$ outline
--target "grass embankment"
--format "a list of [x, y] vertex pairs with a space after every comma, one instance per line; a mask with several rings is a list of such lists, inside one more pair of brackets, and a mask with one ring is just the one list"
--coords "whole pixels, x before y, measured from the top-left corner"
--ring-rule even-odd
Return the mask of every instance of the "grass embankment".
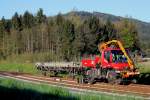
[[0, 62], [0, 71], [5, 71], [16, 72], [20, 72], [33, 74], [37, 74], [37, 71], [34, 66], [36, 66], [32, 63], [21, 63], [11, 62], [4, 61]]
[[58, 87], [53, 87], [48, 85], [42, 84], [38, 84], [30, 83], [19, 81], [12, 79], [8, 79], [0, 78], [0, 97], [5, 99], [9, 99], [22, 100], [136, 100], [143, 100], [141, 99], [129, 96], [116, 96], [104, 94], [93, 94], [89, 93], [85, 94], [81, 93], [73, 93], [69, 92], [69, 90]]
[[143, 84], [150, 85], [150, 61], [146, 61], [148, 62], [141, 62], [137, 64], [138, 69], [139, 67], [140, 74], [138, 78], [138, 83]]
[[150, 73], [150, 61], [146, 61], [148, 62], [141, 62], [137, 64], [138, 67], [141, 73]]

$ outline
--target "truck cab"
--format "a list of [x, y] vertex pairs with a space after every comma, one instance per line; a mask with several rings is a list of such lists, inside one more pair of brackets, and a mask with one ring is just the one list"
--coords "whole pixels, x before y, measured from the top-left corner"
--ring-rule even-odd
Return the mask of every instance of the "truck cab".
[[82, 59], [82, 66], [84, 67], [95, 68], [97, 64], [100, 64], [102, 68], [112, 68], [118, 70], [122, 70], [129, 67], [129, 65], [127, 61], [127, 58], [126, 58], [121, 50], [117, 48], [117, 49], [108, 48], [102, 51], [100, 56], [94, 56], [94, 59], [91, 59], [91, 57]]
[[121, 50], [117, 48], [116, 49], [108, 48], [106, 49], [103, 51], [102, 50], [101, 58], [101, 62], [100, 62], [102, 67], [105, 68], [112, 68], [116, 70], [122, 70], [129, 67], [129, 65], [127, 61], [127, 58], [126, 58]]

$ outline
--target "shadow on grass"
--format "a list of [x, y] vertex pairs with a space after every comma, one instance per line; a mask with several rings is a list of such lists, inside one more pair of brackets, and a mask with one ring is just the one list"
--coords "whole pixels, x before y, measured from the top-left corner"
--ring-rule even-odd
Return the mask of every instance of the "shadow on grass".
[[150, 73], [141, 73], [139, 77], [138, 82], [139, 84], [150, 85]]
[[77, 100], [77, 98], [69, 96], [65, 96], [57, 95], [56, 93], [56, 95], [48, 93], [42, 93], [34, 90], [26, 89], [10, 88], [5, 87], [1, 86], [0, 87], [0, 98], [2, 98], [6, 100], [8, 99], [9, 100], [9, 99], [14, 100]]

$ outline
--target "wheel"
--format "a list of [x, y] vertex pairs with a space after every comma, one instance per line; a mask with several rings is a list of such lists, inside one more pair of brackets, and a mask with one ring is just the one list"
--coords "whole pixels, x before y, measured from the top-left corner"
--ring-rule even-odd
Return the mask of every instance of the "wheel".
[[115, 84], [119, 85], [122, 84], [122, 79], [120, 78], [118, 78], [115, 80]]
[[89, 78], [88, 81], [89, 84], [94, 84], [95, 83], [95, 79], [93, 78]]
[[131, 82], [134, 84], [137, 84], [138, 83], [137, 79], [133, 79]]
[[90, 84], [94, 84], [95, 82], [95, 76], [97, 75], [95, 70], [88, 70], [86, 76], [87, 74], [87, 82]]
[[106, 79], [107, 77], [107, 82], [111, 84], [121, 84], [122, 79], [119, 77], [118, 78], [118, 74], [114, 71], [108, 71], [107, 74]]
[[55, 71], [51, 71], [50, 74], [51, 77], [56, 77], [58, 74], [59, 73]]

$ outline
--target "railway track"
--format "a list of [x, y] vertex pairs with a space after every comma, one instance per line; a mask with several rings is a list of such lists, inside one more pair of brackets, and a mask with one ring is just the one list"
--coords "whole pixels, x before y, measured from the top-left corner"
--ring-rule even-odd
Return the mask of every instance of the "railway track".
[[134, 95], [139, 96], [150, 99], [150, 85], [141, 85], [137, 84], [125, 85], [112, 85], [104, 83], [97, 83], [92, 85], [86, 84], [77, 84], [76, 81], [69, 79], [68, 81], [68, 79], [53, 77], [34, 76], [33, 75], [17, 73], [5, 72], [0, 72], [0, 76], [2, 77], [5, 76], [3, 77], [8, 77], [18, 79], [30, 81], [43, 83], [55, 85], [66, 87], [80, 89], [90, 90], [93, 91], [98, 91], [110, 93], [122, 94], [126, 95], [126, 94], [130, 95]]

